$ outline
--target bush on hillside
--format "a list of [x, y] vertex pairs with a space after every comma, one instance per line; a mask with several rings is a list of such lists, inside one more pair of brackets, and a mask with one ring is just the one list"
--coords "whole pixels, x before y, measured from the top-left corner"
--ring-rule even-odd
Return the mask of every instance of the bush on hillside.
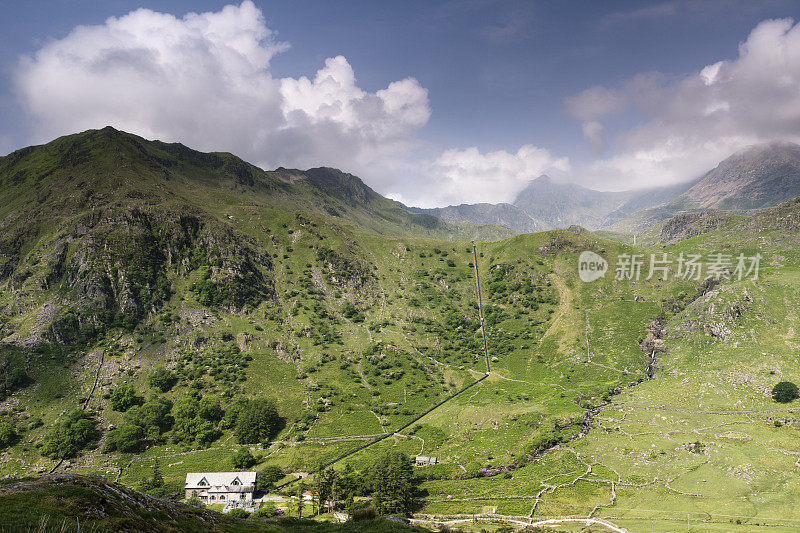
[[10, 422], [4, 421], [0, 421], [0, 449], [10, 446], [16, 442], [18, 436], [14, 427]]
[[200, 508], [204, 508], [206, 507], [204, 503], [202, 503], [199, 499], [195, 498], [191, 498], [185, 502], [189, 505]]
[[173, 387], [177, 380], [176, 376], [169, 370], [162, 366], [157, 366], [148, 374], [148, 382], [150, 387], [161, 392], [168, 392]]
[[123, 425], [109, 432], [106, 441], [105, 452], [113, 451], [115, 450], [124, 453], [129, 453], [138, 451], [141, 449], [144, 436], [144, 431], [140, 426], [128, 423], [124, 423]]
[[142, 400], [136, 394], [136, 392], [133, 386], [129, 384], [123, 384], [114, 388], [110, 394], [109, 399], [109, 403], [114, 411], [124, 412], [126, 411], [135, 405], [140, 404]]
[[800, 392], [797, 385], [788, 381], [784, 381], [775, 385], [772, 391], [772, 396], [775, 401], [782, 403], [788, 403], [800, 397]]

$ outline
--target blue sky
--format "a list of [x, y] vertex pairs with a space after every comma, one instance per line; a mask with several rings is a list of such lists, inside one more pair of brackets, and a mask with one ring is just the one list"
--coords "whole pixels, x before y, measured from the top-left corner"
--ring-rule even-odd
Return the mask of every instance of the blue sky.
[[[775, 121], [771, 114], [796, 104], [784, 78], [793, 65], [778, 62], [758, 77], [767, 77], [764, 87], [754, 86], [751, 73], [770, 61], [762, 59], [797, 48], [793, 22], [770, 19], [800, 19], [800, 2], [679, 1], [655, 2], [510, 2], [483, 0], [456, 2], [256, 2], [251, 6], [233, 3], [242, 16], [262, 16], [261, 27], [276, 33], [258, 39], [269, 52], [265, 63], [250, 49], [245, 70], [225, 73], [220, 85], [236, 79], [237, 90], [223, 96], [212, 71], [197, 72], [196, 65], [229, 60], [229, 56], [186, 55], [192, 71], [178, 74], [207, 89], [185, 98], [186, 90], [168, 86], [162, 95], [154, 85], [133, 94], [122, 90], [120, 101], [97, 102], [97, 87], [134, 87], [149, 70], [130, 71], [157, 56], [175, 43], [148, 45], [142, 38], [152, 17], [134, 17], [125, 33], [106, 26], [107, 17], [123, 18], [141, 8], [175, 16], [170, 27], [182, 32], [187, 12], [221, 14], [227, 2], [75, 1], [0, 2], [0, 70], [0, 153], [107, 122], [149, 137], [156, 136], [206, 150], [229, 150], [261, 166], [332, 165], [356, 173], [382, 193], [419, 205], [509, 200], [528, 180], [543, 172], [598, 188], [617, 189], [688, 180], [743, 145], [780, 138], [795, 140], [800, 128], [793, 120]], [[92, 70], [91, 87], [80, 85], [81, 66], [109, 47], [119, 47], [129, 65], [120, 66], [118, 53], [113, 66]], [[306, 88], [295, 80], [350, 69], [355, 83], [344, 82], [334, 95], [320, 85]], [[140, 112], [155, 100], [193, 103], [164, 122]], [[79, 61], [63, 64], [64, 50], [73, 50], [78, 25], [95, 27], [97, 33], [80, 41]], [[409, 77], [415, 79], [393, 93], [407, 111], [392, 111], [380, 90]], [[225, 40], [253, 29], [228, 12]], [[781, 92], [771, 109], [752, 108], [748, 102], [760, 93]], [[198, 121], [197, 110], [218, 104], [229, 109], [225, 116]], [[698, 83], [702, 69], [723, 61], [714, 83]], [[237, 102], [245, 102], [240, 128], [229, 122]], [[319, 106], [322, 101], [347, 108], [332, 115]], [[251, 67], [268, 71], [268, 79], [254, 80]], [[250, 118], [261, 115], [270, 132]], [[327, 70], [326, 59], [343, 56]], [[174, 74], [176, 62], [161, 71]], [[21, 56], [33, 58], [21, 67]], [[744, 42], [751, 57], [741, 54]]]

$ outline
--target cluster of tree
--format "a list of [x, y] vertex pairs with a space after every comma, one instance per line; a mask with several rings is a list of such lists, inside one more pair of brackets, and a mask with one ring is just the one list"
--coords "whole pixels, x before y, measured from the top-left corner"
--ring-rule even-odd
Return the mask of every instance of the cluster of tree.
[[105, 451], [112, 451], [116, 450], [125, 453], [138, 451], [145, 443], [161, 443], [166, 441], [166, 434], [172, 426], [174, 420], [171, 412], [173, 405], [169, 399], [154, 396], [142, 403], [134, 405], [125, 412], [122, 424], [117, 428], [111, 430], [107, 437]]
[[243, 470], [248, 469], [261, 461], [261, 456], [254, 456], [250, 450], [250, 449], [243, 447], [236, 451], [232, 458], [232, 465], [238, 470]]
[[136, 395], [136, 392], [132, 384], [124, 384], [118, 386], [112, 390], [109, 396], [109, 403], [114, 411], [125, 412], [135, 405], [142, 403], [142, 399]]
[[[246, 307], [255, 308], [266, 298], [272, 295], [273, 288], [271, 282], [267, 280], [248, 254], [242, 254], [237, 258], [239, 265], [229, 265], [237, 270], [235, 274], [223, 275], [224, 270], [214, 270], [208, 263], [197, 268], [197, 280], [190, 286], [190, 290], [195, 294], [199, 303], [207, 307], [232, 307], [240, 309]], [[219, 260], [218, 265], [222, 266], [223, 262]]]
[[199, 446], [206, 446], [218, 438], [221, 433], [218, 427], [218, 423], [223, 417], [225, 413], [222, 408], [218, 399], [213, 397], [202, 397], [198, 391], [190, 391], [177, 400], [172, 410], [174, 421], [172, 436], [172, 441], [178, 443], [193, 444]]
[[[418, 502], [418, 481], [413, 472], [413, 463], [410, 457], [398, 451], [387, 451], [376, 458], [367, 470], [357, 473], [348, 463], [343, 470], [337, 470], [320, 465], [315, 471], [313, 484], [310, 488], [314, 494], [314, 512], [322, 513], [343, 507], [354, 518], [370, 518], [378, 515], [393, 514], [407, 516], [416, 509]], [[302, 512], [302, 494], [308, 487], [301, 483], [297, 487], [298, 503], [297, 512], [299, 516]], [[368, 495], [372, 497], [371, 504], [356, 503], [354, 497]]]
[[176, 365], [175, 370], [180, 377], [187, 382], [192, 381], [201, 386], [204, 375], [208, 375], [212, 381], [220, 385], [232, 393], [239, 388], [235, 385], [246, 380], [246, 370], [253, 357], [241, 351], [237, 344], [231, 339], [219, 346], [201, 351], [187, 352], [183, 354]]
[[110, 393], [109, 400], [113, 409], [124, 412], [122, 424], [109, 432], [104, 452], [118, 451], [128, 453], [139, 451], [147, 444], [170, 442], [201, 447], [206, 446], [221, 436], [221, 429], [232, 427], [239, 443], [246, 444], [269, 442], [284, 424], [273, 401], [265, 398], [248, 399], [239, 397], [225, 411], [217, 397], [203, 396], [197, 391], [191, 390], [172, 403], [169, 399], [155, 395], [143, 402], [131, 385], [124, 384], [117, 387]]
[[40, 451], [42, 455], [56, 459], [64, 459], [76, 456], [80, 451], [98, 439], [99, 433], [95, 417], [92, 413], [76, 409], [70, 413], [56, 424], [46, 436], [40, 446]]

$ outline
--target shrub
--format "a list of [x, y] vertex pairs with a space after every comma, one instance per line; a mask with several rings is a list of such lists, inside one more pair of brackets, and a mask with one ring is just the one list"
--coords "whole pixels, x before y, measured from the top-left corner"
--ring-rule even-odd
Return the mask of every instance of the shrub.
[[157, 366], [148, 374], [148, 382], [150, 387], [161, 392], [168, 392], [173, 387], [177, 380], [175, 375], [164, 367], [162, 366]]
[[265, 517], [267, 518], [275, 516], [279, 513], [274, 502], [264, 502], [258, 510], [253, 513], [253, 517]]
[[257, 461], [248, 448], [241, 448], [232, 456], [232, 462], [235, 468], [240, 469], [245, 469], [250, 467], [254, 465]]
[[249, 517], [250, 515], [248, 512], [243, 509], [239, 508], [236, 508], [227, 513], [228, 516], [235, 519], [244, 519]]
[[109, 395], [109, 403], [114, 411], [124, 412], [126, 411], [135, 405], [141, 403], [141, 399], [137, 397], [136, 392], [133, 386], [129, 384], [116, 386]]
[[195, 498], [192, 498], [188, 500], [187, 499], [186, 503], [191, 506], [202, 508], [205, 508], [205, 504], [202, 503], [199, 499]]
[[367, 507], [354, 509], [351, 514], [352, 521], [372, 520], [377, 516], [376, 511], [374, 507], [370, 505]]
[[0, 448], [4, 448], [9, 446], [13, 444], [17, 439], [17, 434], [15, 429], [13, 425], [5, 420], [0, 423]]
[[784, 381], [775, 385], [772, 391], [772, 396], [775, 401], [782, 403], [788, 403], [800, 397], [800, 391], [795, 383]]

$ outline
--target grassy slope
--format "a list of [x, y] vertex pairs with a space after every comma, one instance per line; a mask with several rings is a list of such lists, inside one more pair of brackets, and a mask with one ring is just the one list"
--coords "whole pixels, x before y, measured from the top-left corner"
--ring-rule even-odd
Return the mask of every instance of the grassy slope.
[[[356, 467], [387, 446], [441, 457], [442, 464], [426, 471], [442, 478], [426, 482], [425, 512], [470, 512], [473, 505], [496, 507], [498, 513], [538, 516], [590, 513], [597, 505], [612, 503], [612, 483], [617, 500], [598, 514], [643, 519], [724, 508], [742, 512], [742, 502], [764, 497], [775, 504], [756, 505], [744, 516], [788, 517], [794, 477], [776, 480], [770, 469], [789, 468], [796, 458], [776, 450], [793, 451], [794, 427], [768, 428], [762, 419], [741, 415], [736, 422], [751, 424], [746, 442], [716, 437], [717, 429], [700, 430], [729, 421], [730, 415], [660, 413], [632, 408], [661, 405], [726, 408], [738, 401], [755, 411], [773, 405], [763, 392], [777, 377], [793, 377], [794, 299], [780, 296], [796, 287], [796, 245], [790, 225], [761, 235], [762, 228], [775, 227], [797, 215], [796, 205], [740, 226], [671, 246], [669, 252], [720, 245], [740, 246], [731, 234], [772, 251], [771, 268], [758, 287], [727, 283], [715, 298], [734, 298], [747, 287], [755, 298], [728, 338], [711, 343], [700, 334], [682, 335], [677, 327], [711, 304], [698, 302], [670, 320], [669, 353], [662, 358], [656, 379], [626, 390], [602, 411], [589, 435], [553, 451], [515, 471], [512, 476], [470, 479], [480, 467], [510, 465], [552, 437], [567, 439], [579, 433], [587, 409], [601, 405], [610, 391], [644, 379], [645, 357], [639, 345], [647, 324], [661, 312], [665, 299], [696, 290], [691, 282], [614, 282], [608, 277], [589, 285], [579, 282], [575, 273], [577, 254], [590, 248], [610, 259], [632, 248], [596, 237], [556, 231], [481, 244], [479, 261], [486, 298], [493, 375], [467, 394], [427, 416], [414, 428], [350, 459]], [[469, 246], [414, 237], [382, 237], [313, 211], [300, 216], [275, 193], [269, 207], [255, 203], [234, 184], [221, 192], [219, 183], [204, 189], [171, 183], [170, 190], [184, 201], [235, 234], [251, 239], [253, 248], [273, 258], [269, 273], [277, 296], [246, 312], [204, 308], [189, 289], [193, 271], [169, 271], [174, 295], [132, 335], [109, 330], [107, 339], [74, 353], [39, 353], [30, 367], [37, 384], [14, 395], [6, 404], [20, 427], [40, 418], [45, 426], [26, 431], [21, 442], [3, 456], [0, 474], [16, 474], [48, 470], [54, 462], [39, 457], [34, 445], [49, 425], [90, 391], [102, 348], [113, 338], [118, 346], [106, 352], [98, 392], [90, 402], [106, 427], [121, 420], [102, 397], [114, 384], [129, 381], [145, 392], [145, 371], [158, 362], [175, 365], [182, 352], [205, 353], [235, 338], [252, 357], [241, 391], [275, 396], [290, 422], [263, 462], [301, 471], [362, 443], [325, 440], [344, 435], [371, 435], [396, 427], [483, 372]], [[190, 450], [174, 445], [158, 445], [138, 455], [89, 453], [66, 465], [70, 471], [100, 473], [134, 487], [147, 475], [156, 456], [168, 483], [179, 489], [186, 471], [228, 468], [236, 445], [228, 432], [206, 450]], [[25, 331], [38, 316], [32, 311], [55, 294], [32, 285], [40, 274], [35, 267], [49, 244], [45, 237], [22, 250], [20, 265], [33, 271], [22, 283], [5, 282], [0, 299], [1, 311], [13, 317], [12, 330]], [[674, 490], [696, 494], [691, 469], [709, 458], [720, 459], [702, 487], [739, 488], [734, 496], [685, 496]], [[349, 278], [317, 254], [323, 243], [360, 274]], [[314, 331], [323, 323], [341, 335], [341, 342], [314, 343]], [[720, 455], [694, 454], [681, 448], [683, 441], [699, 439]], [[356, 323], [342, 315], [344, 301], [353, 302], [366, 317]], [[207, 393], [223, 393], [227, 385], [205, 376]], [[771, 354], [773, 368], [754, 363], [754, 351]], [[661, 419], [669, 434], [642, 435]], [[186, 380], [168, 395], [176, 397], [189, 386]], [[17, 207], [28, 199], [9, 193]], [[762, 483], [746, 485], [743, 472]], [[4, 216], [9, 228], [19, 210]]]

